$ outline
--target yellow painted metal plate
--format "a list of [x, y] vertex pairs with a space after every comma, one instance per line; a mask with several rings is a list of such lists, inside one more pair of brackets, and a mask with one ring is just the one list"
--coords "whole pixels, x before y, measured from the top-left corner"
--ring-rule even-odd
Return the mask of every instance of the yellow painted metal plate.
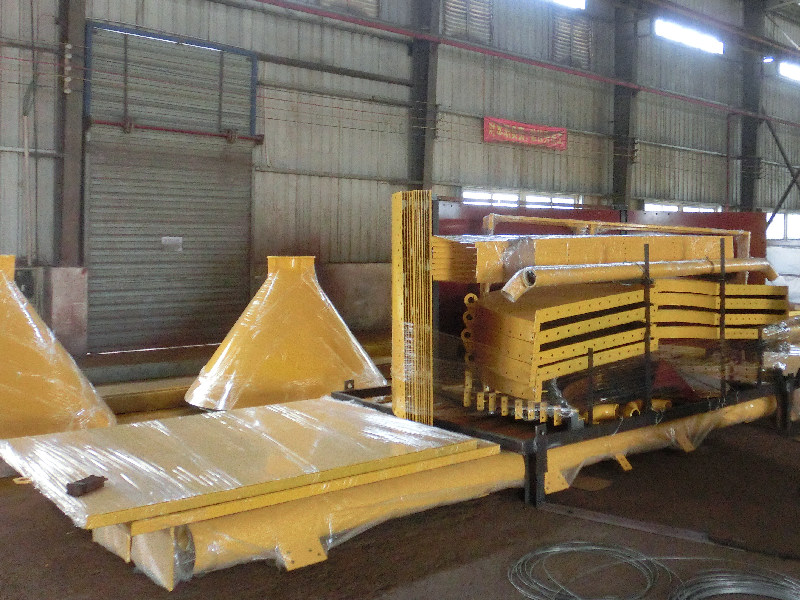
[[[37, 487], [80, 527], [92, 528], [128, 522], [347, 477], [476, 449], [477, 441], [469, 437], [410, 422], [367, 408], [323, 398], [286, 404], [234, 410], [92, 430], [0, 442], [0, 457], [20, 473], [33, 479]], [[64, 484], [90, 475], [107, 476], [105, 487], [78, 499], [67, 496]]]
[[[710, 310], [719, 310], [721, 306], [721, 297], [696, 294], [688, 294], [664, 292], [666, 293], [656, 293], [652, 301], [660, 307], [668, 306], [702, 308]], [[737, 297], [726, 297], [725, 305], [727, 310], [741, 310], [762, 311], [766, 310], [777, 311], [787, 311], [789, 307], [788, 300], [781, 298]]]
[[152, 518], [134, 522], [130, 524], [131, 535], [137, 535], [171, 527], [187, 524], [291, 501], [391, 479], [499, 454], [500, 449], [498, 445], [480, 441], [477, 449], [362, 474], [291, 489], [262, 496], [257, 496]]
[[[718, 327], [709, 327], [698, 325], [683, 325], [669, 326], [659, 325], [655, 331], [660, 339], [706, 339], [713, 340], [720, 339], [720, 332]], [[746, 327], [726, 327], [725, 339], [753, 340], [758, 339], [759, 329]]]
[[9, 280], [14, 280], [15, 270], [15, 255], [0, 255], [0, 274], [4, 274]]
[[[691, 293], [715, 296], [720, 295], [720, 288], [718, 283], [686, 278], [680, 279], [664, 279], [655, 281], [653, 289], [657, 292]], [[726, 288], [726, 296], [770, 296], [785, 297], [788, 292], [788, 288], [784, 286], [749, 284], [735, 284], [727, 283]]]

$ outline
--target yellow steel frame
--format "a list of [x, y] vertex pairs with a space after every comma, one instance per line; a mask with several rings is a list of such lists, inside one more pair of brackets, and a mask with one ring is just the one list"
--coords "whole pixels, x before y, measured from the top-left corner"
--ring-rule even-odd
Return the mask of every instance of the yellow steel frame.
[[432, 381], [433, 323], [432, 280], [431, 269], [432, 195], [430, 191], [399, 192], [392, 196], [392, 406], [395, 415], [431, 425], [433, 418], [433, 385]]

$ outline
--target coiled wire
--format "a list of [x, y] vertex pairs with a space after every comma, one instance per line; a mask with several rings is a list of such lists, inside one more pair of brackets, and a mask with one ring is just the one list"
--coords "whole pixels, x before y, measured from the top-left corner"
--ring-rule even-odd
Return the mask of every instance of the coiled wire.
[[[727, 560], [709, 557], [651, 557], [631, 548], [608, 545], [600, 545], [582, 541], [572, 541], [538, 549], [523, 556], [508, 571], [508, 579], [522, 595], [532, 600], [644, 600], [660, 581], [669, 584], [674, 578], [680, 580], [674, 571], [664, 564], [670, 561], [684, 561], [699, 562]], [[746, 568], [741, 570], [721, 568], [703, 572], [680, 584], [669, 594], [669, 600], [704, 600], [734, 595], [742, 596], [747, 595], [776, 600], [800, 600], [800, 581], [786, 576], [768, 571]], [[640, 577], [639, 587], [630, 590], [630, 581], [626, 578], [625, 583], [629, 588], [626, 595], [609, 595], [591, 598], [579, 595], [574, 589], [577, 583], [590, 577], [602, 581], [609, 581], [609, 570], [622, 565], [632, 568]], [[567, 579], [554, 572], [552, 561], [559, 557], [569, 559], [573, 557], [588, 563], [589, 558], [602, 558], [601, 563], [581, 570]]]
[[[592, 544], [588, 542], [574, 541], [542, 548], [527, 554], [521, 558], [509, 569], [508, 576], [509, 580], [522, 595], [532, 600], [642, 600], [655, 587], [660, 578], [666, 575], [671, 579], [672, 572], [660, 562], [636, 550], [618, 546]], [[602, 579], [602, 571], [625, 564], [634, 569], [641, 577], [640, 587], [627, 595], [611, 596], [589, 599], [578, 594], [573, 588], [578, 581], [591, 576]], [[556, 557], [566, 557], [570, 555], [590, 555], [607, 559], [604, 563], [582, 572], [565, 581], [551, 571], [547, 562]]]
[[670, 600], [704, 600], [729, 595], [748, 595], [779, 600], [798, 600], [800, 596], [800, 582], [785, 576], [769, 572], [753, 571], [714, 570], [702, 573], [680, 585], [670, 596]]

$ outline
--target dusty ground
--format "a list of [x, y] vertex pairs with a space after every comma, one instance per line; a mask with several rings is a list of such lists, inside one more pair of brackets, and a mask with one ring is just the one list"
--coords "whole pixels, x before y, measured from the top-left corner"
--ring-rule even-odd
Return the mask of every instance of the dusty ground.
[[[234, 598], [238, 600], [352, 598], [518, 599], [523, 597], [507, 582], [507, 569], [520, 556], [543, 545], [577, 539], [627, 545], [657, 556], [713, 556], [762, 565], [800, 578], [800, 562], [745, 551], [568, 516], [524, 506], [516, 489], [474, 501], [435, 510], [383, 524], [332, 550], [328, 562], [297, 571], [285, 573], [266, 563], [252, 563], [199, 577], [168, 594], [116, 557], [91, 542], [88, 532], [78, 530], [52, 505], [29, 486], [16, 486], [7, 481], [0, 483], [0, 596], [1, 600], [199, 599]], [[743, 426], [714, 434], [697, 453], [660, 452], [631, 459], [635, 471], [623, 474], [615, 464], [595, 466], [588, 473], [611, 482], [609, 488], [593, 492], [573, 490], [549, 497], [555, 502], [708, 532], [711, 537], [796, 555], [799, 546], [798, 491], [799, 444], [756, 426]], [[708, 565], [682, 561], [675, 563], [685, 574]], [[667, 598], [666, 587], [660, 586], [650, 598]]]

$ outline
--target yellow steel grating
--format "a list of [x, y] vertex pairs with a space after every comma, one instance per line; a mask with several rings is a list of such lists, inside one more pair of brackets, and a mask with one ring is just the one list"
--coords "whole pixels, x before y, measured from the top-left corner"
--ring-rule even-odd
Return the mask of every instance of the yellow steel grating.
[[432, 358], [432, 287], [431, 264], [432, 196], [430, 191], [399, 192], [392, 196], [392, 367], [393, 411], [397, 416], [432, 425], [433, 413]]

